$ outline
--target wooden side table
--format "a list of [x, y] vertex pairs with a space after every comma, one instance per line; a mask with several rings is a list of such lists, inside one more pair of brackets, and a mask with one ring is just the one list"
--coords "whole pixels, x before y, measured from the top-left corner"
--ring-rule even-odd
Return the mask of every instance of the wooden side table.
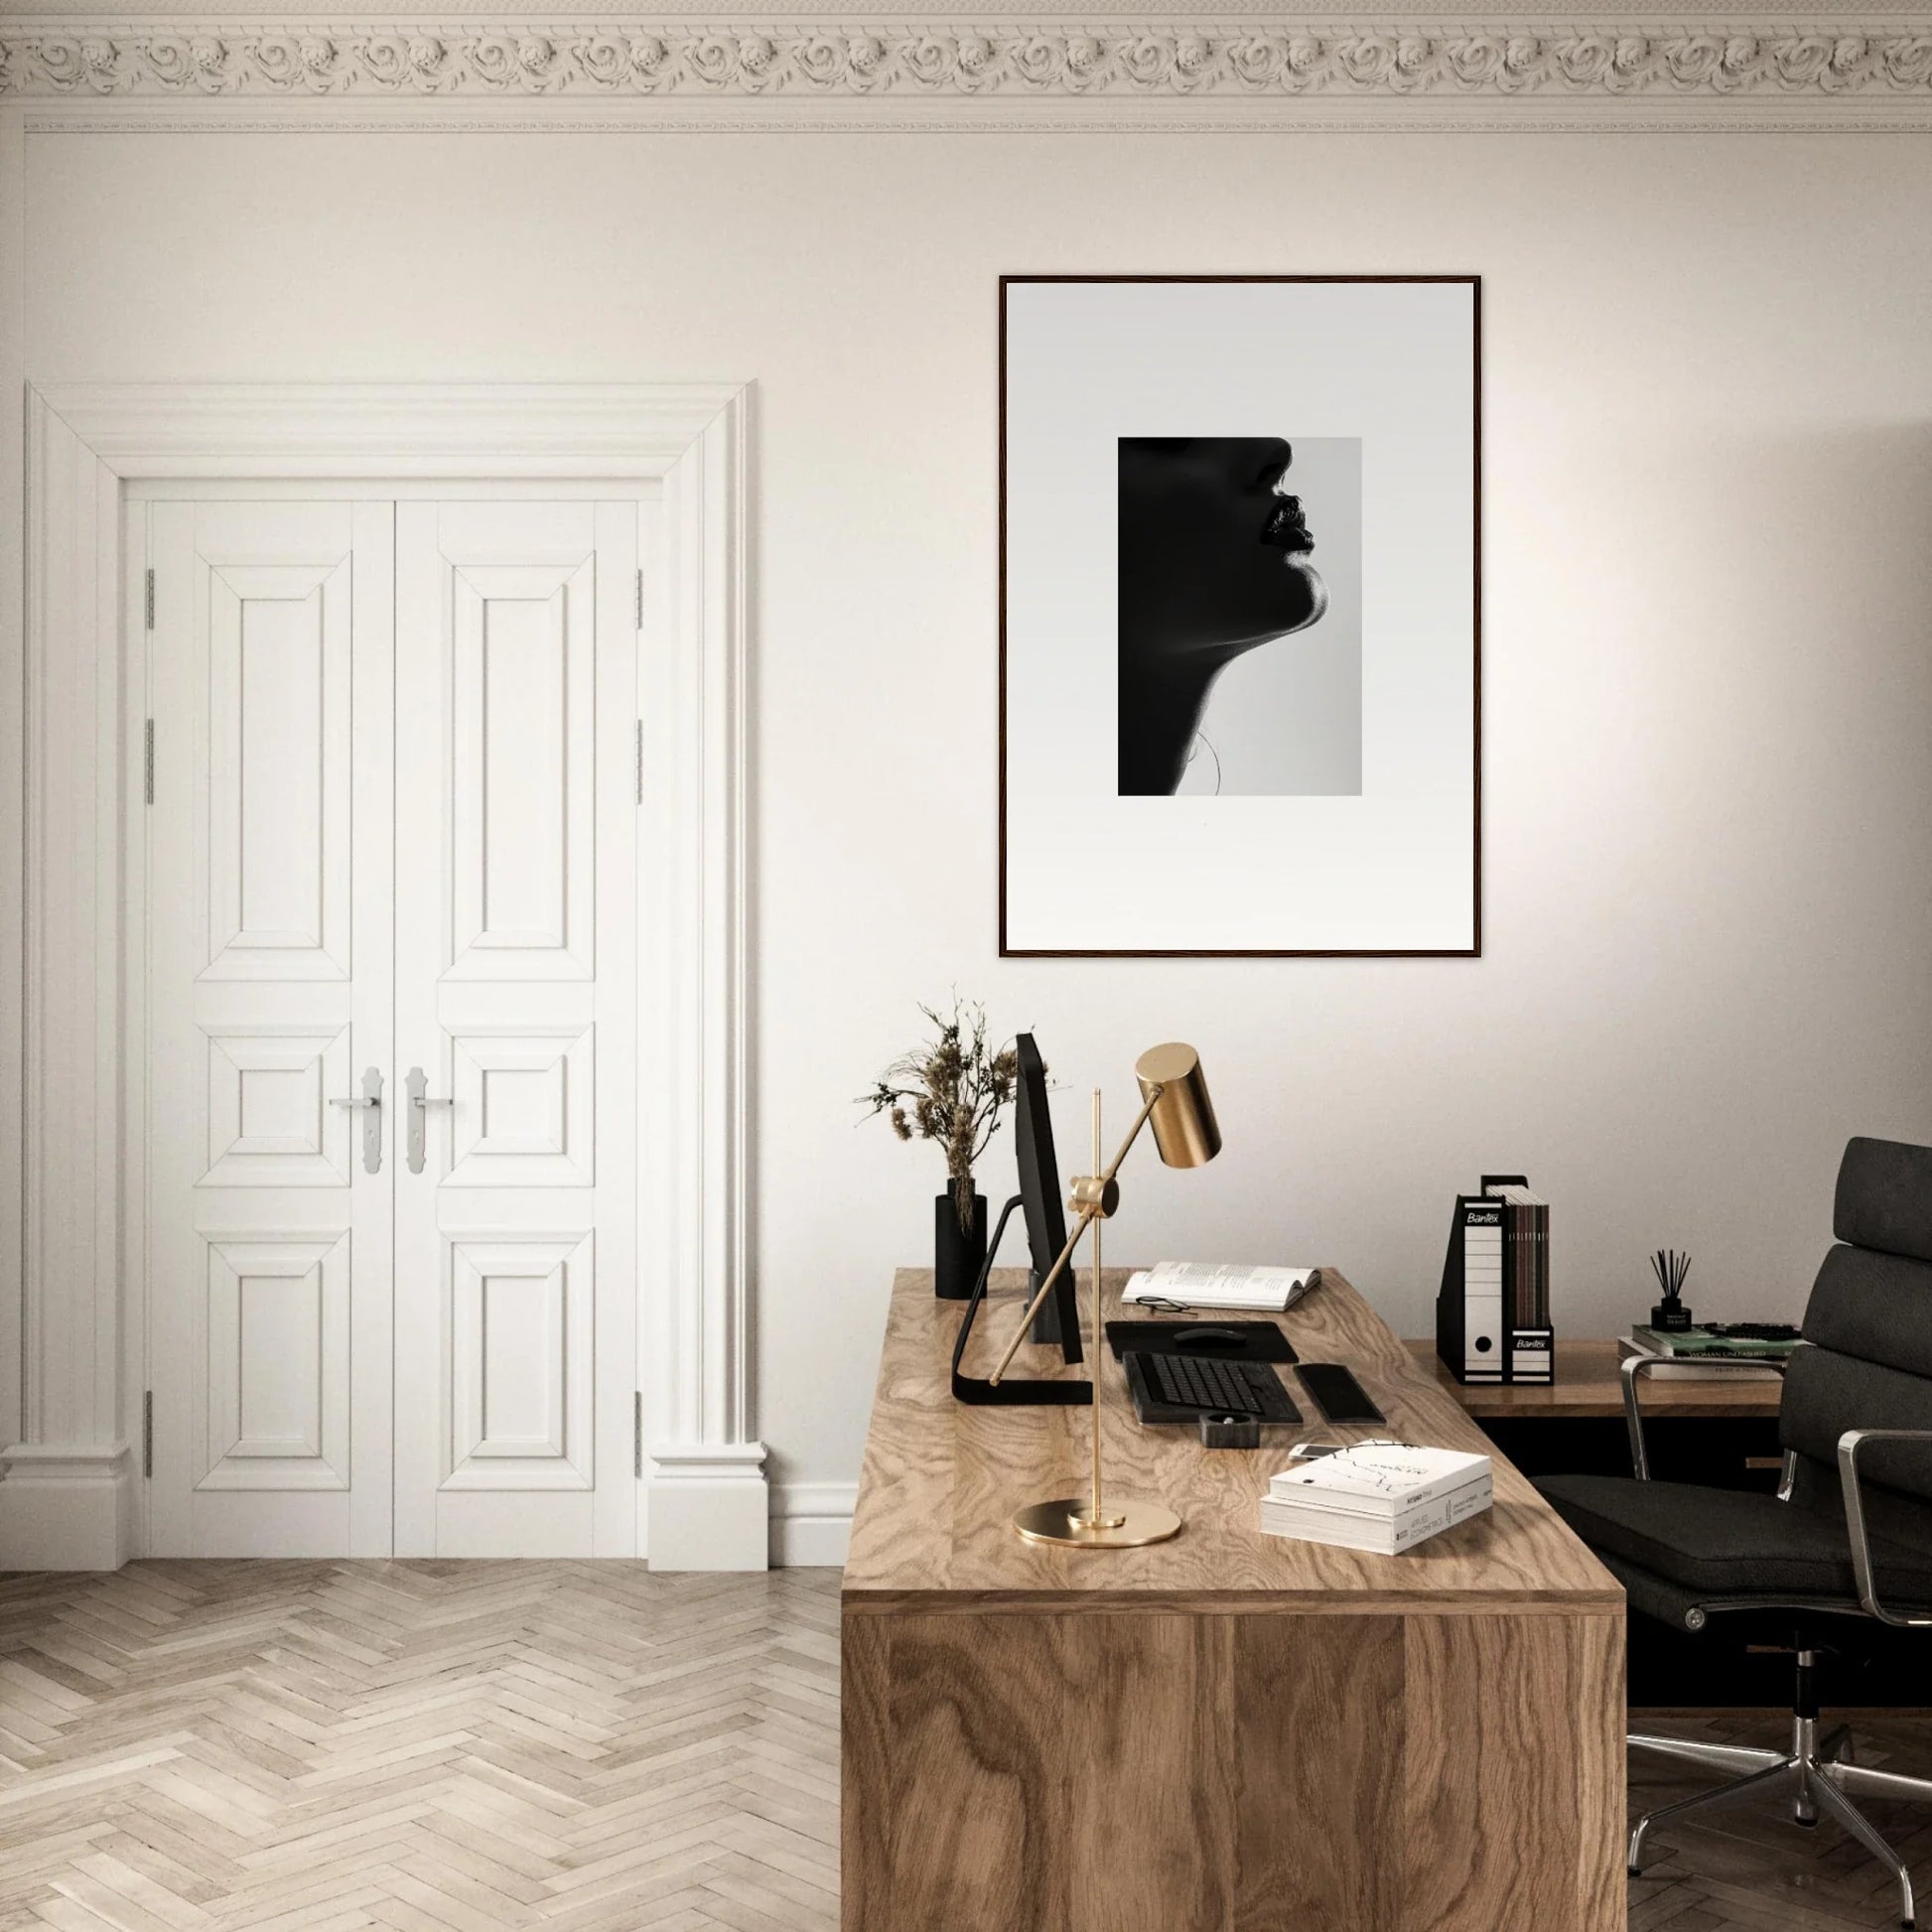
[[[1406, 1344], [1513, 1462], [1530, 1475], [1583, 1472], [1629, 1475], [1631, 1464], [1617, 1342], [1607, 1339], [1559, 1340], [1556, 1345], [1556, 1380], [1549, 1386], [1463, 1385], [1437, 1359], [1434, 1341], [1417, 1340]], [[1776, 1423], [1781, 1384], [1734, 1376], [1698, 1380], [1651, 1376], [1641, 1386], [1646, 1441], [1653, 1476], [1716, 1487], [1776, 1490], [1782, 1460]]]
[[[1438, 1357], [1434, 1340], [1411, 1339], [1407, 1345], [1471, 1416], [1481, 1419], [1522, 1417], [1582, 1419], [1621, 1419], [1624, 1413], [1618, 1343], [1610, 1339], [1558, 1340], [1555, 1346], [1556, 1380], [1549, 1386], [1492, 1386], [1459, 1384]], [[1653, 1374], [1645, 1380], [1642, 1392], [1644, 1416], [1710, 1419], [1775, 1418], [1778, 1408], [1780, 1383], [1736, 1375], [1691, 1380]]]

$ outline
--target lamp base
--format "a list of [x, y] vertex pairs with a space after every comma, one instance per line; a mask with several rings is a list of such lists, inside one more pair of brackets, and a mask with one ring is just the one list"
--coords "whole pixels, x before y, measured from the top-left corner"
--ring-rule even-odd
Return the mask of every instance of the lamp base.
[[1095, 1525], [1085, 1520], [1091, 1497], [1079, 1496], [1035, 1503], [1017, 1512], [1011, 1521], [1018, 1535], [1031, 1542], [1075, 1547], [1113, 1549], [1143, 1547], [1171, 1539], [1180, 1531], [1182, 1521], [1170, 1508], [1149, 1502], [1108, 1500], [1106, 1522]]

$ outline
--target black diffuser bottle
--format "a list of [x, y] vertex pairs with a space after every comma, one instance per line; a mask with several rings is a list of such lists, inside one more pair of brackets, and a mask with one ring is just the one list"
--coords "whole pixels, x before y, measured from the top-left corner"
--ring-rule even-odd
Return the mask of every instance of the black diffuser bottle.
[[1650, 1326], [1659, 1332], [1678, 1333], [1689, 1330], [1694, 1324], [1692, 1311], [1681, 1301], [1682, 1291], [1690, 1263], [1689, 1254], [1667, 1249], [1652, 1255], [1651, 1264], [1664, 1298], [1652, 1308]]

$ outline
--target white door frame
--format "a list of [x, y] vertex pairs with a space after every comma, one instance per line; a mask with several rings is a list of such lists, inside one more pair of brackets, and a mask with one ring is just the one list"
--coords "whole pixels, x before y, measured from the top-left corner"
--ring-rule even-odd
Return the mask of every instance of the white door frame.
[[656, 805], [640, 817], [639, 1102], [638, 1382], [641, 1438], [638, 1542], [657, 1568], [762, 1568], [766, 1561], [764, 1449], [752, 1434], [747, 1215], [746, 707], [749, 384], [644, 385], [29, 385], [26, 402], [24, 1221], [19, 1285], [0, 1271], [0, 1568], [113, 1568], [142, 1551], [145, 1510], [136, 1509], [146, 1350], [142, 1122], [145, 742], [144, 556], [127, 538], [124, 484], [167, 480], [428, 479], [494, 483], [657, 480], [663, 493], [662, 604], [640, 658], [643, 777]]

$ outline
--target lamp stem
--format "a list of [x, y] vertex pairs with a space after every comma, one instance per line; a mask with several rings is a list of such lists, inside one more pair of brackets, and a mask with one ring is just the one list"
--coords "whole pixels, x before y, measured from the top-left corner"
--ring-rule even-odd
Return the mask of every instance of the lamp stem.
[[[1092, 1481], [1090, 1523], [1098, 1527], [1105, 1523], [1102, 1506], [1101, 1399], [1103, 1330], [1101, 1308], [1102, 1274], [1102, 1217], [1096, 1217], [1091, 1226], [1091, 1255], [1092, 1350], [1089, 1358], [1092, 1387], [1091, 1424]], [[1102, 1156], [1102, 1090], [1096, 1086], [1092, 1093], [1092, 1136], [1094, 1165], [1098, 1169]]]

